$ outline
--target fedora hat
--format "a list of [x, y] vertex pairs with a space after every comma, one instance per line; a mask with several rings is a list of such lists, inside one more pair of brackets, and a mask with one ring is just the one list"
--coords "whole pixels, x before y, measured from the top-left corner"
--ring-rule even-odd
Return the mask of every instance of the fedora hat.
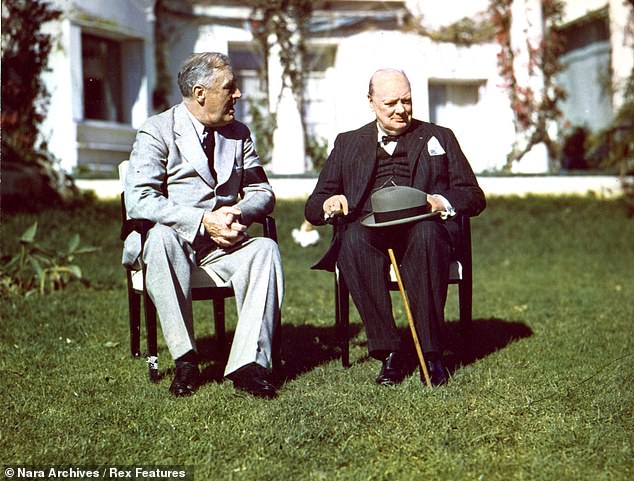
[[439, 214], [439, 212], [430, 212], [430, 207], [426, 200], [427, 194], [420, 190], [411, 187], [403, 186], [391, 186], [377, 190], [371, 196], [371, 202], [372, 212], [361, 219], [361, 224], [368, 227], [384, 227], [407, 223], [431, 217]]

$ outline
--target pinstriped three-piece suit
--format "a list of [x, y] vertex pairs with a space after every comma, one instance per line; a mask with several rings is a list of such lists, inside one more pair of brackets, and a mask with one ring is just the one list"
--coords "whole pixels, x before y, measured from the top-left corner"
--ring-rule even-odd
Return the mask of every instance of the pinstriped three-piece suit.
[[[451, 219], [445, 221], [438, 218], [389, 227], [364, 227], [359, 220], [371, 211], [370, 199], [377, 171], [377, 122], [372, 122], [356, 130], [340, 134], [335, 141], [334, 147], [305, 206], [305, 218], [314, 225], [325, 224], [323, 202], [333, 195], [342, 194], [348, 199], [349, 214], [344, 217], [326, 254], [313, 268], [331, 270], [337, 264], [350, 290], [351, 295], [365, 325], [370, 355], [380, 358], [387, 352], [401, 350], [401, 340], [394, 323], [386, 274], [389, 268], [388, 248], [394, 249], [401, 265], [401, 272], [423, 349], [427, 353], [441, 353], [443, 348], [441, 327], [444, 320], [444, 309], [447, 293], [451, 249], [459, 229]], [[448, 200], [457, 213], [471, 216], [479, 214], [485, 207], [486, 201], [473, 172], [452, 130], [414, 119], [406, 133], [399, 137], [397, 149], [406, 153], [407, 176], [402, 183], [430, 194], [439, 194]]]
[[[241, 210], [241, 223], [247, 225], [273, 211], [275, 198], [255, 150], [248, 127], [236, 121], [215, 130], [214, 165], [216, 181], [191, 118], [183, 102], [166, 111], [149, 118], [139, 130], [134, 145], [125, 184], [126, 211], [131, 218], [145, 218], [157, 223], [149, 232], [143, 251], [143, 261], [147, 267], [146, 280], [148, 292], [156, 306], [164, 336], [171, 355], [175, 359], [195, 349], [191, 291], [191, 270], [195, 264], [209, 266], [222, 280], [230, 282], [234, 290], [238, 312], [238, 322], [225, 372], [226, 376], [245, 365], [255, 362], [266, 368], [270, 367], [273, 329], [281, 308], [283, 293], [283, 275], [280, 255], [276, 242], [266, 238], [251, 238], [237, 246], [224, 249], [216, 246], [200, 229], [204, 211], [212, 211], [222, 206], [234, 205]], [[133, 232], [125, 241], [122, 263], [131, 265], [139, 260], [140, 238]]]

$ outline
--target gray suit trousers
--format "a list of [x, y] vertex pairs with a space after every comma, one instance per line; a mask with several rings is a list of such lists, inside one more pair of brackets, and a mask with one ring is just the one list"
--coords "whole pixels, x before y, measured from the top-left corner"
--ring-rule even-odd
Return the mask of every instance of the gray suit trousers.
[[171, 355], [175, 359], [196, 348], [193, 321], [191, 286], [191, 271], [197, 264], [209, 267], [223, 280], [229, 282], [235, 293], [238, 316], [238, 321], [225, 372], [225, 377], [245, 365], [253, 362], [270, 369], [272, 358], [272, 342], [274, 326], [280, 315], [284, 287], [281, 259], [277, 244], [270, 239], [261, 237], [249, 238], [238, 246], [226, 249], [209, 250], [209, 242], [200, 238], [192, 245], [180, 237], [172, 228], [157, 223], [149, 232], [143, 251], [143, 261], [147, 267], [146, 281], [148, 293], [156, 306], [165, 340]]

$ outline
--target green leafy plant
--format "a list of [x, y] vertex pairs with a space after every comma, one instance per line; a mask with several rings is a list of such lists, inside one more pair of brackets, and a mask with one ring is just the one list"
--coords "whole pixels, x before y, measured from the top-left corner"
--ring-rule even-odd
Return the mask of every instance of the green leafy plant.
[[0, 292], [7, 294], [20, 295], [30, 295], [37, 292], [44, 294], [63, 289], [73, 280], [78, 280], [85, 283], [81, 269], [74, 261], [76, 256], [97, 251], [96, 247], [80, 246], [80, 236], [76, 234], [72, 236], [64, 250], [55, 250], [44, 247], [37, 243], [35, 239], [37, 232], [37, 222], [35, 222], [22, 234], [19, 240], [20, 246], [18, 253], [12, 256], [6, 256], [2, 258], [3, 263], [0, 267]]

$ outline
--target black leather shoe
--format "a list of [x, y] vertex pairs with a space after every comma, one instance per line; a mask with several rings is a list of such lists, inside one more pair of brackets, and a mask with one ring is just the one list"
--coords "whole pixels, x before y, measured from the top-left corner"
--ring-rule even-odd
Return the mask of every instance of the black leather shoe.
[[[440, 359], [426, 362], [427, 370], [430, 378], [431, 386], [438, 386], [446, 384], [448, 381], [448, 377], [447, 372], [441, 360]], [[426, 385], [424, 375], [421, 369], [421, 376], [422, 382]]]
[[181, 361], [176, 363], [176, 370], [175, 377], [169, 389], [172, 394], [177, 397], [184, 397], [193, 394], [199, 383], [199, 371], [198, 364], [190, 362]]
[[402, 354], [399, 352], [390, 352], [384, 361], [378, 377], [376, 378], [376, 382], [381, 385], [392, 386], [401, 383], [405, 376], [404, 362]]
[[241, 368], [228, 376], [236, 389], [247, 392], [257, 397], [270, 398], [276, 397], [277, 393], [276, 387], [270, 381], [268, 370], [258, 364], [252, 363]]

